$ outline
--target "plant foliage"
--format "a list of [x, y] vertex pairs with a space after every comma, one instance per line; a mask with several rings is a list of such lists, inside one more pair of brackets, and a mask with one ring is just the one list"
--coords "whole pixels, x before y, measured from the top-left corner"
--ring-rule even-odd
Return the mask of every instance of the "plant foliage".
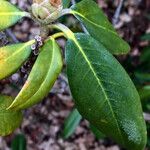
[[[39, 24], [41, 28], [41, 39], [35, 39], [25, 43], [11, 45], [0, 48], [0, 79], [3, 79], [11, 75], [18, 70], [21, 66], [30, 56], [33, 47], [39, 48], [39, 53], [26, 82], [16, 98], [13, 98], [5, 96], [0, 96], [0, 115], [1, 119], [0, 130], [0, 135], [4, 136], [10, 134], [14, 129], [18, 127], [21, 122], [21, 111], [30, 107], [38, 103], [48, 94], [61, 71], [63, 65], [62, 56], [59, 46], [55, 39], [63, 35], [67, 40], [65, 51], [65, 59], [67, 66], [67, 74], [71, 91], [72, 93], [75, 104], [75, 108], [65, 123], [63, 135], [66, 138], [71, 135], [81, 120], [81, 116], [89, 121], [94, 130], [94, 132], [100, 134], [101, 132], [107, 136], [111, 137], [125, 148], [129, 150], [143, 150], [146, 143], [146, 127], [144, 119], [139, 95], [134, 85], [129, 76], [122, 66], [115, 58], [112, 54], [124, 54], [129, 52], [130, 46], [117, 33], [103, 12], [94, 1], [88, 0], [83, 0], [67, 9], [71, 1], [44, 1], [36, 0], [32, 6], [32, 14], [20, 10], [6, 0], [0, 0], [0, 30], [3, 30], [13, 25], [23, 17], [29, 17]], [[69, 28], [62, 24], [55, 22], [57, 19], [66, 14], [74, 15], [85, 27], [89, 33], [89, 35], [82, 33], [73, 33]], [[48, 37], [47, 35], [50, 28], [62, 31]], [[146, 94], [147, 88], [144, 88]], [[142, 94], [141, 97], [146, 98]], [[43, 24], [45, 28], [43, 31]], [[40, 42], [44, 43], [42, 46]]]

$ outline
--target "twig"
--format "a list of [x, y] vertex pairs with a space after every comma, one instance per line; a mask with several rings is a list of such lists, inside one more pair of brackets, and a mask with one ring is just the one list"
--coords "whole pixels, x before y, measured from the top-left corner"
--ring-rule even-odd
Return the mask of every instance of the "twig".
[[82, 23], [80, 23], [83, 31], [85, 31], [83, 32], [89, 35], [89, 33], [85, 27]]
[[116, 10], [112, 20], [113, 25], [116, 25], [118, 22], [120, 14], [123, 4], [124, 0], [120, 0], [120, 2]]
[[14, 43], [19, 43], [19, 41], [12, 32], [11, 29], [6, 29], [6, 33], [10, 38], [11, 36], [11, 40], [12, 39]]
[[[80, 22], [82, 29], [84, 32], [84, 33], [89, 34], [89, 33], [83, 24]], [[72, 5], [75, 5], [76, 3], [76, 1], [75, 0], [71, 0]]]

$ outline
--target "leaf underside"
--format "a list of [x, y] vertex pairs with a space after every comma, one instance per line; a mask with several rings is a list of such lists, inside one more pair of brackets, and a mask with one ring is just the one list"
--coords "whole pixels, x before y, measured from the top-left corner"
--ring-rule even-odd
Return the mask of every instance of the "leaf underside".
[[71, 7], [71, 8], [73, 11], [72, 12], [77, 18], [77, 19], [83, 23], [90, 34], [93, 37], [101, 43], [113, 54], [124, 54], [129, 52], [130, 48], [130, 46], [121, 38], [119, 36], [103, 12], [94, 1], [90, 0], [82, 0], [82, 1]]
[[0, 31], [5, 29], [14, 24], [23, 17], [27, 15], [27, 13], [25, 12], [23, 12], [18, 9], [13, 5], [7, 1], [5, 0], [0, 0]]
[[6, 110], [6, 109], [12, 102], [13, 100], [14, 99], [8, 96], [0, 95], [0, 122], [1, 120], [0, 125], [0, 135], [3, 136], [9, 135], [11, 133], [17, 128], [18, 128], [21, 123], [22, 119], [22, 115], [21, 111], [16, 111]]
[[24, 109], [32, 106], [42, 100], [49, 92], [52, 87], [58, 76], [61, 71], [63, 63], [62, 64], [62, 59], [60, 49], [54, 39], [49, 39], [51, 40], [46, 41], [40, 51], [41, 51], [35, 63], [27, 80], [22, 89], [9, 108], [14, 109]]
[[146, 141], [146, 128], [142, 113], [142, 110], [140, 102], [139, 96], [132, 82], [127, 74], [123, 68], [115, 58], [98, 42], [91, 37], [87, 35], [81, 34], [77, 34], [74, 38], [68, 40], [66, 48], [66, 52], [67, 72], [69, 82], [72, 94], [74, 98], [75, 104], [81, 115], [85, 118], [99, 130], [103, 132], [107, 136], [109, 136], [125, 147], [130, 150], [141, 150], [144, 148]]

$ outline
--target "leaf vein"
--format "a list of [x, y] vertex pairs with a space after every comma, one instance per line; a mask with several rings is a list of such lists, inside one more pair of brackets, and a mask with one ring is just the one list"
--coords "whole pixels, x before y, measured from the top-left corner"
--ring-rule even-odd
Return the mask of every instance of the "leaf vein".
[[86, 18], [86, 17], [79, 13], [73, 10], [72, 9], [72, 14], [74, 14], [78, 15], [89, 22], [97, 27], [101, 28], [103, 30], [108, 30], [106, 31], [113, 33], [111, 34], [117, 35], [117, 33], [109, 29], [107, 29], [107, 28], [97, 24]]
[[107, 94], [99, 78], [98, 78], [96, 73], [92, 65], [86, 55], [84, 51], [77, 40], [76, 39], [74, 36], [72, 40], [75, 42], [75, 43], [77, 47], [78, 47], [80, 51], [83, 56], [83, 57], [87, 63], [92, 72], [93, 72], [94, 76], [96, 79], [98, 83], [98, 84], [102, 90], [102, 91], [107, 102], [110, 108], [113, 118], [115, 119], [118, 131], [118, 133], [119, 133], [123, 143], [123, 138], [121, 132], [119, 128], [119, 125], [114, 113], [110, 102], [109, 101], [108, 95]]

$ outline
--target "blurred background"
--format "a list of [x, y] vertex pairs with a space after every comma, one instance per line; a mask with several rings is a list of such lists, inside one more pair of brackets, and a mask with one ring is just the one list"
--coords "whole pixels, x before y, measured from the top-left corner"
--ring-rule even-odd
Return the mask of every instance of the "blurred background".
[[[68, 85], [68, 82], [65, 73], [65, 63], [64, 65], [64, 69], [47, 97], [39, 104], [29, 109], [24, 111], [24, 119], [21, 126], [12, 135], [5, 137], [0, 137], [0, 150], [77, 150], [122, 150], [116, 143], [98, 131], [86, 121], [74, 110], [74, 106]], [[131, 46], [131, 50], [129, 54], [117, 57], [120, 63], [124, 66], [138, 89], [140, 95], [144, 113], [144, 117], [147, 124], [148, 135], [147, 150], [150, 150], [150, 0], [95, 0], [104, 11], [122, 38], [123, 37]], [[40, 33], [38, 25], [28, 18], [25, 18], [12, 27], [3, 32], [0, 32], [0, 46], [6, 46], [4, 45], [20, 42], [25, 42], [33, 38]], [[37, 56], [36, 57], [33, 53], [31, 57], [19, 71], [7, 79], [0, 81], [0, 92], [9, 95], [16, 96], [26, 79], [30, 71]], [[81, 24], [72, 16], [67, 16], [60, 18], [60, 21], [67, 25], [73, 32], [82, 32]], [[33, 1], [27, 0], [10, 0], [10, 2], [16, 5], [23, 10], [30, 11], [30, 7]], [[65, 39], [57, 39], [64, 53]], [[81, 0], [71, 1], [74, 3]], [[54, 32], [51, 30], [50, 35]]]

